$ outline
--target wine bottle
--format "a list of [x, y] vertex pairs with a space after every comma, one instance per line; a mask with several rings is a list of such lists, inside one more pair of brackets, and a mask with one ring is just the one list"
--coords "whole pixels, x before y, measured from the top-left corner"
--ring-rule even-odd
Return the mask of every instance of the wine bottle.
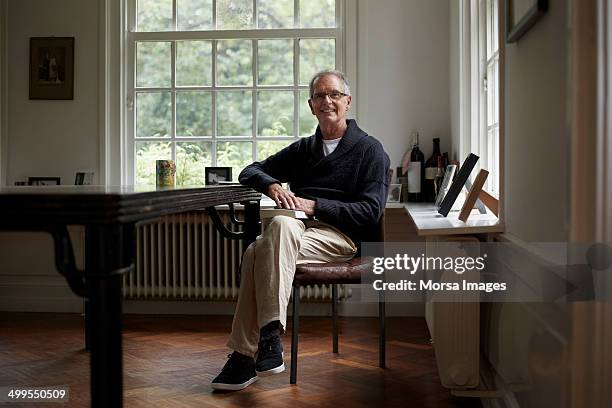
[[435, 192], [434, 180], [436, 176], [438, 168], [438, 157], [441, 156], [440, 147], [440, 138], [433, 138], [433, 147], [432, 154], [425, 163], [425, 171], [423, 185], [423, 193], [424, 201], [430, 202], [434, 202], [436, 197]]
[[407, 173], [408, 181], [408, 201], [415, 202], [423, 201], [422, 192], [422, 187], [424, 172], [424, 156], [419, 147], [419, 135], [417, 131], [413, 135], [413, 147], [410, 156], [410, 162]]
[[436, 201], [440, 193], [440, 191], [444, 177], [444, 156], [440, 155], [439, 157], [438, 155], [438, 161], [437, 172], [434, 180], [434, 184]]

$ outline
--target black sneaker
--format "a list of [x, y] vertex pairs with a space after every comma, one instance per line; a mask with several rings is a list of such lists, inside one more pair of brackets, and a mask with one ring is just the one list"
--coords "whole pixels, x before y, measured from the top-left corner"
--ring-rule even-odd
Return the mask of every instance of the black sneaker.
[[283, 372], [286, 369], [283, 361], [283, 348], [279, 336], [272, 336], [274, 337], [260, 340], [258, 347], [258, 352], [255, 367], [258, 376], [267, 376]]
[[233, 391], [242, 390], [257, 380], [257, 375], [255, 371], [255, 363], [253, 358], [241, 354], [237, 352], [233, 352], [232, 354], [228, 355], [229, 359], [218, 376], [212, 381], [211, 385], [214, 390], [228, 390]]

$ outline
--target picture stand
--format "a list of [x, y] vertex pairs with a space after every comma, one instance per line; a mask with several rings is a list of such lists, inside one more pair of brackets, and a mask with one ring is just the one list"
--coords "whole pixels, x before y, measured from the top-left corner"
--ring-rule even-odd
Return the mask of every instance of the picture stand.
[[469, 191], [469, 193], [460, 212], [458, 219], [464, 222], [466, 222], [481, 192], [488, 175], [489, 174], [487, 170], [481, 169], [476, 178], [474, 183]]
[[479, 196], [479, 200], [481, 200], [488, 209], [497, 217], [499, 217], [499, 200], [494, 197], [488, 193], [484, 190], [481, 190]]

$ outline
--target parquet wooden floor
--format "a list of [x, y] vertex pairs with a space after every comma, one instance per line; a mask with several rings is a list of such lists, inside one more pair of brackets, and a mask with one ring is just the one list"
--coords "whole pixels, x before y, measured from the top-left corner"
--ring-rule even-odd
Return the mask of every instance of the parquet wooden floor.
[[[231, 316], [143, 316], [125, 315], [124, 323], [124, 406], [129, 408], [146, 407], [339, 407], [481, 407], [479, 400], [454, 398], [440, 384], [425, 322], [422, 318], [388, 318], [387, 370], [378, 368], [377, 341], [377, 320], [373, 318], [340, 318], [340, 355], [331, 353], [331, 333], [329, 318], [301, 318], [298, 385], [289, 385], [290, 331], [283, 337], [287, 369], [285, 373], [261, 379], [246, 390], [230, 393], [211, 392], [210, 382], [226, 361], [228, 351], [225, 345], [231, 325]], [[11, 404], [6, 406], [16, 407], [89, 406], [89, 355], [83, 351], [83, 324], [81, 316], [62, 314], [0, 313], [0, 385], [43, 386], [68, 384], [71, 397], [69, 404]]]

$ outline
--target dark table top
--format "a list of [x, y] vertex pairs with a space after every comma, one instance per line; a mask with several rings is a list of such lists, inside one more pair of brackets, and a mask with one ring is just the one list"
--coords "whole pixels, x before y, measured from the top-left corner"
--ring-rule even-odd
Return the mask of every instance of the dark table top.
[[234, 185], [222, 185], [220, 186], [188, 186], [159, 188], [143, 186], [30, 186], [0, 187], [0, 226], [9, 226], [23, 223], [74, 224], [81, 225], [113, 222], [128, 223], [153, 219], [163, 215], [202, 209], [212, 206], [261, 199], [261, 194], [246, 186]]

